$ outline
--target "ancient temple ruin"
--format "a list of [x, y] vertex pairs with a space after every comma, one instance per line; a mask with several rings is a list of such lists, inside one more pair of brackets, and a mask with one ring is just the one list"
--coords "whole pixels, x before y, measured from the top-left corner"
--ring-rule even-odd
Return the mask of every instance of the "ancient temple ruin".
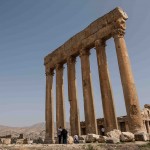
[[105, 51], [106, 47], [106, 41], [111, 38], [114, 39], [119, 67], [120, 75], [123, 89], [124, 97], [126, 108], [129, 131], [134, 133], [138, 131], [144, 130], [142, 118], [140, 112], [140, 107], [133, 76], [131, 68], [127, 49], [124, 37], [126, 28], [126, 21], [128, 17], [126, 13], [120, 8], [115, 8], [114, 10], [96, 20], [83, 30], [72, 37], [62, 45], [51, 53], [45, 57], [44, 62], [46, 74], [46, 135], [46, 139], [49, 143], [53, 143], [54, 139], [54, 131], [53, 92], [53, 82], [54, 70], [56, 70], [56, 120], [57, 128], [60, 126], [65, 127], [66, 120], [65, 119], [65, 115], [63, 91], [63, 65], [67, 62], [68, 80], [68, 89], [70, 105], [70, 121], [71, 135], [81, 134], [80, 127], [80, 122], [77, 92], [76, 81], [76, 72], [75, 67], [76, 57], [80, 56], [81, 61], [82, 79], [84, 102], [85, 123], [86, 129], [86, 133], [93, 133], [97, 134], [97, 123], [95, 115], [95, 110], [94, 106], [92, 84], [91, 80], [90, 63], [89, 59], [90, 53], [90, 49], [95, 48], [96, 50], [100, 84], [104, 116], [104, 120], [105, 128], [106, 132], [110, 131], [114, 129], [118, 129], [118, 127], [114, 104], [113, 97], [107, 64], [107, 60]]
[[[141, 116], [143, 121], [143, 125], [145, 130], [145, 132], [150, 134], [150, 104], [145, 104], [143, 109], [141, 111]], [[118, 129], [122, 132], [127, 132], [131, 131], [129, 129], [128, 119], [127, 116], [119, 116], [121, 117], [117, 117], [118, 127]], [[97, 123], [97, 128], [99, 136], [100, 135], [102, 135], [102, 130], [100, 130], [104, 127], [105, 129], [105, 125], [104, 118], [98, 118], [96, 119]], [[86, 128], [85, 121], [81, 121], [83, 122], [80, 122], [81, 131], [81, 135], [85, 135], [86, 133]]]

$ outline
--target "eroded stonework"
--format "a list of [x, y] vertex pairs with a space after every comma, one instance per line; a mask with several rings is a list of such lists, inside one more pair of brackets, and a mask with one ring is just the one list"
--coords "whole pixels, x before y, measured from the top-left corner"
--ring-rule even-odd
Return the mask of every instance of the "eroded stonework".
[[[141, 111], [141, 116], [143, 121], [143, 125], [146, 131], [146, 132], [150, 134], [150, 104], [145, 104], [143, 109]], [[122, 132], [126, 132], [130, 131], [129, 128], [129, 126], [127, 116], [120, 116], [122, 117], [117, 117], [117, 119], [118, 129]], [[97, 126], [98, 134], [102, 135], [101, 129], [104, 127], [105, 128], [104, 118], [98, 118], [97, 121]], [[86, 128], [84, 120], [83, 122], [80, 122], [81, 130], [81, 134], [84, 134], [82, 135], [86, 134]]]
[[116, 32], [114, 30], [120, 28], [120, 32], [123, 28], [124, 31], [126, 28], [125, 21], [128, 17], [126, 13], [120, 8], [117, 8], [111, 11], [107, 14], [102, 17], [99, 18], [93, 22], [87, 27], [82, 31], [78, 33], [69, 39], [69, 40], [59, 47], [54, 51], [45, 57], [44, 62], [45, 65], [49, 68], [55, 68], [55, 65], [58, 63], [65, 63], [67, 62], [67, 58], [71, 56], [78, 56], [81, 49], [87, 49], [95, 47], [95, 41], [98, 39], [104, 39], [106, 40], [112, 37], [112, 31]]
[[115, 109], [114, 101], [109, 72], [107, 64], [107, 57], [105, 52], [106, 46], [106, 42], [108, 39], [113, 37], [116, 49], [118, 63], [125, 101], [129, 131], [135, 133], [139, 131], [145, 131], [143, 124], [142, 118], [140, 112], [140, 107], [133, 76], [127, 49], [125, 40], [124, 38], [126, 26], [126, 21], [128, 17], [126, 13], [120, 8], [116, 8], [107, 14], [99, 18], [83, 30], [72, 37], [66, 42], [50, 54], [45, 57], [44, 62], [46, 74], [46, 141], [50, 141], [47, 143], [52, 143], [54, 140], [54, 132], [53, 128], [54, 124], [53, 109], [53, 71], [56, 70], [56, 120], [57, 128], [60, 126], [65, 128], [65, 116], [63, 80], [63, 65], [67, 62], [68, 80], [68, 96], [70, 104], [70, 121], [71, 135], [80, 134], [80, 122], [78, 100], [76, 81], [75, 59], [79, 56], [81, 61], [82, 83], [84, 102], [84, 110], [85, 118], [86, 134], [97, 134], [97, 124], [95, 112], [93, 91], [92, 84], [92, 77], [90, 69], [90, 51], [93, 47], [96, 49], [98, 68], [99, 78], [100, 82], [101, 96], [103, 107], [105, 129], [107, 133], [108, 132], [114, 129], [118, 129], [117, 119]]

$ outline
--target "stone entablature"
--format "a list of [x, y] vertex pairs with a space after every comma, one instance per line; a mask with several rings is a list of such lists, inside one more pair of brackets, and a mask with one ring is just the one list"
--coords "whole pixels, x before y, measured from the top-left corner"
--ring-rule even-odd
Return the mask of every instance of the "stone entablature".
[[119, 28], [125, 30], [126, 27], [125, 22], [125, 21], [128, 17], [126, 13], [120, 8], [118, 8], [118, 7], [111, 11], [107, 14], [102, 17], [98, 18], [97, 20], [93, 22], [87, 27], [82, 31], [78, 33], [72, 37], [66, 42], [50, 54], [45, 57], [44, 62], [44, 63], [48, 69], [51, 68], [55, 68], [56, 64], [61, 63], [63, 64], [67, 62], [67, 58], [71, 56], [78, 56], [81, 49], [89, 49], [95, 47], [95, 41], [98, 39], [104, 39], [106, 40], [112, 37], [113, 32], [112, 31]]

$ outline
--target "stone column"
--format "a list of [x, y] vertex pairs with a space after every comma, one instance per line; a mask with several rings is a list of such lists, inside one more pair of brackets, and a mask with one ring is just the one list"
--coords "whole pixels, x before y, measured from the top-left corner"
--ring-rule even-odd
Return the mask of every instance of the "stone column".
[[129, 127], [130, 132], [136, 133], [138, 131], [144, 130], [143, 124], [142, 120], [140, 107], [138, 97], [134, 80], [130, 64], [130, 62], [126, 45], [124, 38], [124, 30], [123, 30], [119, 28], [119, 29], [114, 30], [114, 31], [113, 35], [116, 48], [117, 57], [119, 66], [119, 68], [121, 79], [123, 90], [126, 107], [127, 115], [128, 119]]
[[129, 130], [128, 121], [125, 121], [126, 132], [130, 131]]
[[147, 133], [150, 133], [150, 130], [149, 121], [146, 121], [146, 125]]
[[46, 106], [44, 107], [46, 107], [45, 111], [46, 109], [45, 114], [46, 124], [46, 128], [45, 143], [54, 143], [54, 115], [53, 106], [54, 108], [53, 103], [53, 79], [54, 71], [55, 70], [51, 69], [47, 71], [46, 72]]
[[64, 69], [62, 64], [57, 64], [56, 67], [56, 123], [57, 129], [61, 126], [62, 128], [66, 128], [66, 124], [65, 111], [64, 96], [64, 92], [63, 77], [63, 69]]
[[93, 94], [92, 83], [91, 83], [92, 81], [90, 69], [89, 54], [89, 50], [83, 50], [83, 48], [80, 52], [81, 63], [82, 77], [83, 94], [84, 98], [84, 108], [85, 116], [86, 130], [86, 134], [90, 133], [97, 134], [97, 124], [95, 114], [94, 102], [93, 98]]
[[68, 94], [70, 105], [70, 128], [71, 134], [72, 136], [76, 135], [80, 135], [81, 134], [80, 131], [80, 126], [79, 109], [78, 104], [77, 93], [76, 78], [75, 69], [75, 65], [76, 59], [73, 57], [69, 57], [67, 61], [68, 73]]
[[105, 48], [105, 42], [103, 41], [98, 40], [95, 42], [95, 46], [97, 55], [98, 68], [99, 72], [99, 77], [101, 90], [101, 94], [103, 107], [104, 117], [105, 127], [105, 131], [108, 132], [114, 129], [118, 129], [118, 125], [116, 115], [114, 104], [113, 95], [111, 85], [109, 74], [108, 68], [106, 55]]

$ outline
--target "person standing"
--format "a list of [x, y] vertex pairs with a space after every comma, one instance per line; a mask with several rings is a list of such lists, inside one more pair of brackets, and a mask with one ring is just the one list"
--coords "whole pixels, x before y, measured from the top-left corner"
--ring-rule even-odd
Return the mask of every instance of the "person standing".
[[63, 144], [67, 144], [67, 137], [68, 131], [64, 128], [61, 133], [61, 134], [63, 138]]
[[74, 143], [77, 143], [75, 144], [79, 143], [79, 139], [78, 135], [74, 135]]
[[57, 133], [58, 137], [59, 144], [61, 144], [62, 131], [61, 125], [58, 129]]
[[104, 136], [105, 134], [105, 129], [106, 128], [102, 127], [101, 130], [102, 135]]

